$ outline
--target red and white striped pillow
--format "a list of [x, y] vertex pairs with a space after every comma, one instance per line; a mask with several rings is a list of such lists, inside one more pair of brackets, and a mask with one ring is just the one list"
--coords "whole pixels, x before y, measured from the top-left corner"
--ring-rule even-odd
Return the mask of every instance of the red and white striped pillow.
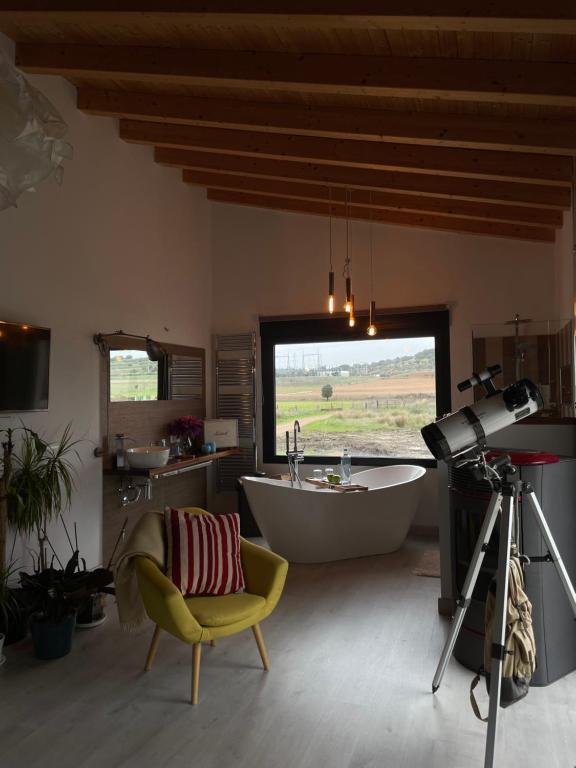
[[193, 514], [167, 507], [165, 513], [168, 548], [168, 575], [184, 596], [201, 595], [226, 595], [244, 589], [245, 585], [240, 556], [240, 526], [238, 514], [211, 515], [205, 514]]

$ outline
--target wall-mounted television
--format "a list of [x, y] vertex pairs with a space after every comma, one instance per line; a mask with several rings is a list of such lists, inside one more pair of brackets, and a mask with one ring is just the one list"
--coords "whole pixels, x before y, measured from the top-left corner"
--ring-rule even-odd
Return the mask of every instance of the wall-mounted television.
[[49, 387], [50, 330], [25, 324], [0, 321], [0, 412], [39, 411], [48, 409]]

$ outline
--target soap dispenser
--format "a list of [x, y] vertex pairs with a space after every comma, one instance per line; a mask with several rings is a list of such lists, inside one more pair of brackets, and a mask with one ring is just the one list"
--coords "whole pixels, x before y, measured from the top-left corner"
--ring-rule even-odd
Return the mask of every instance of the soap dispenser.
[[122, 433], [117, 433], [115, 437], [115, 460], [117, 469], [126, 469], [126, 460], [124, 443], [125, 439], [125, 435]]

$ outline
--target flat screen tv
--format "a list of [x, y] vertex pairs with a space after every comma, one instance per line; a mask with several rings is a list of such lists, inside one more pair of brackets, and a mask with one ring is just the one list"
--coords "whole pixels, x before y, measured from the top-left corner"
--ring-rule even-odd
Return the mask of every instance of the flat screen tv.
[[49, 384], [50, 330], [25, 324], [19, 324], [0, 321], [0, 412], [39, 411], [48, 409]]

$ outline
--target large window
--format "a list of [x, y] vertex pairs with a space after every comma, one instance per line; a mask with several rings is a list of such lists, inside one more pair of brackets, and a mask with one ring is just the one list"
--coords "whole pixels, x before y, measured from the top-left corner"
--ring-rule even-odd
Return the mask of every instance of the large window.
[[293, 421], [298, 418], [301, 426], [299, 444], [310, 461], [328, 460], [335, 461], [346, 447], [358, 463], [368, 464], [402, 460], [430, 464], [434, 462], [420, 434], [420, 428], [449, 409], [448, 311], [412, 313], [379, 317], [380, 334], [370, 340], [362, 331], [348, 328], [345, 319], [330, 318], [315, 320], [271, 321], [261, 323], [264, 403], [264, 461], [283, 461], [286, 448], [286, 430], [292, 433]]

